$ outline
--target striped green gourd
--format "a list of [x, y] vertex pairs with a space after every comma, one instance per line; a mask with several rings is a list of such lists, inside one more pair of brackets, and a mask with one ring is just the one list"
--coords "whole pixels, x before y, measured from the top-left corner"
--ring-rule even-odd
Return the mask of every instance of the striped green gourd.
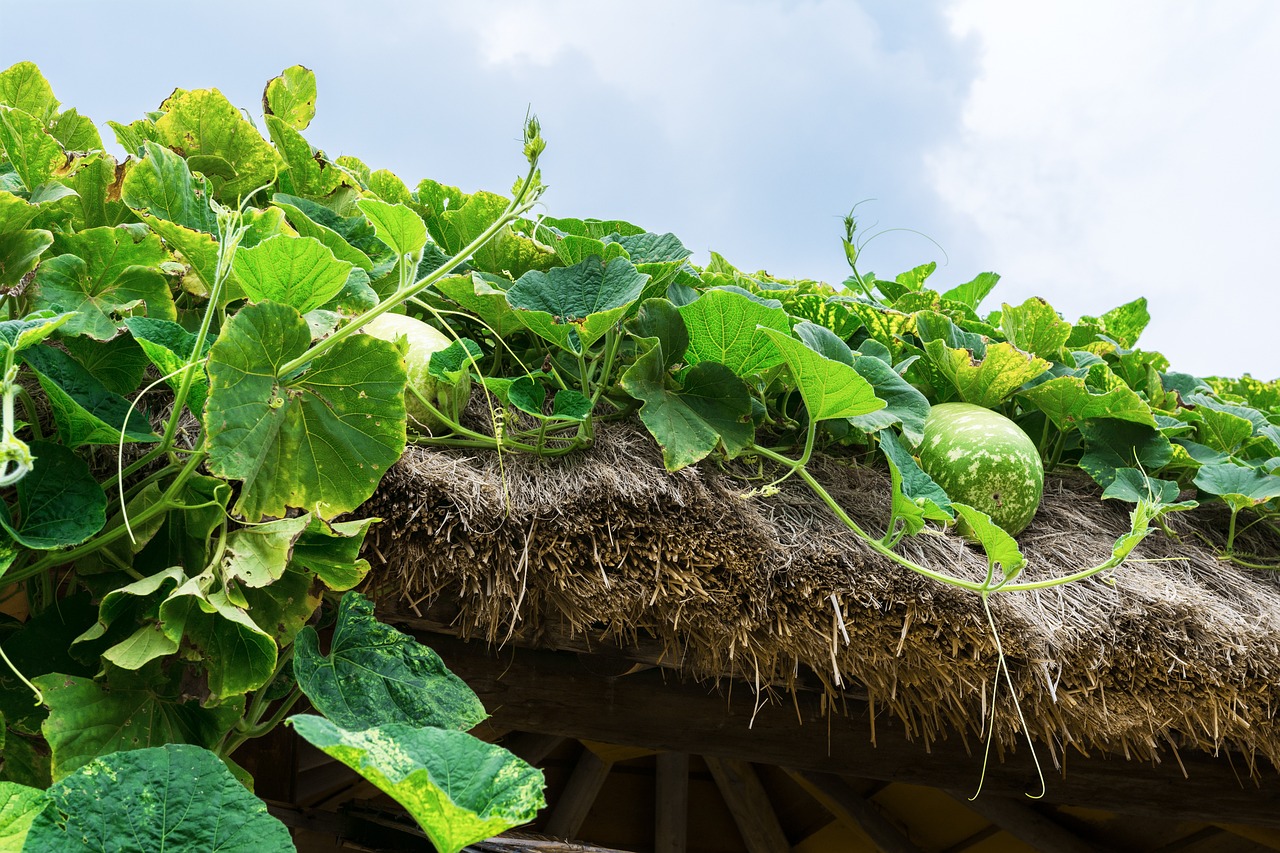
[[946, 403], [933, 406], [925, 421], [919, 452], [920, 465], [947, 493], [951, 499], [974, 507], [988, 514], [995, 523], [1011, 535], [1015, 535], [1027, 527], [1036, 513], [1043, 493], [1043, 467], [1037, 447], [1020, 427], [1003, 415], [980, 406], [964, 403]]

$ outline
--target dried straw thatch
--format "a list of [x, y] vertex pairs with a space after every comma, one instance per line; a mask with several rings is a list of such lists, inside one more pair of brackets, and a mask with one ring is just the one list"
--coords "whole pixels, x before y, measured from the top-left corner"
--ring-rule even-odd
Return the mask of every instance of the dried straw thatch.
[[[796, 477], [772, 497], [743, 497], [753, 483], [707, 464], [669, 475], [651, 439], [639, 427], [623, 424], [604, 430], [591, 451], [556, 460], [411, 447], [365, 510], [386, 520], [375, 528], [369, 556], [385, 565], [383, 603], [409, 613], [442, 601], [457, 604], [457, 630], [495, 643], [544, 631], [632, 641], [653, 636], [667, 649], [664, 662], [700, 677], [733, 674], [757, 683], [788, 685], [813, 670], [830, 688], [860, 693], [922, 740], [979, 732], [996, 667], [997, 651], [978, 596], [925, 579], [880, 557], [849, 533]], [[1171, 519], [1175, 540], [1155, 531], [1118, 572], [1052, 590], [994, 595], [990, 604], [1032, 734], [1058, 756], [1067, 746], [1149, 759], [1166, 748], [1225, 749], [1278, 763], [1280, 753], [1280, 573], [1239, 568], [1218, 559], [1199, 537], [1220, 538], [1226, 516], [1207, 507]], [[1019, 537], [1033, 579], [1064, 574], [1102, 562], [1127, 524], [1127, 505], [1101, 500], [1091, 480], [1053, 476], [1034, 524]], [[889, 485], [884, 469], [824, 458], [809, 467], [865, 530], [883, 530]], [[920, 563], [979, 579], [987, 568], [982, 553], [952, 534], [914, 536], [898, 549]], [[997, 701], [999, 742], [1016, 741], [1017, 715], [1005, 691]], [[1237, 547], [1273, 558], [1280, 546], [1253, 529]]]

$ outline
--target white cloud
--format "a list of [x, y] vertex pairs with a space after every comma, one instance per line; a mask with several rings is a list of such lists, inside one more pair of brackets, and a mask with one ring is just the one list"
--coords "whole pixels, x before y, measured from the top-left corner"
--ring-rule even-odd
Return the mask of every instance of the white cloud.
[[970, 90], [959, 136], [928, 158], [939, 193], [986, 241], [984, 256], [1004, 275], [1003, 298], [1040, 294], [1069, 316], [1098, 312], [1143, 294], [1151, 298], [1153, 321], [1142, 343], [1170, 355], [1175, 368], [1198, 373], [1253, 373], [1264, 378], [1280, 375], [1280, 350], [1274, 337], [1280, 312], [1280, 288], [1273, 284], [1276, 240], [1272, 233], [1280, 219], [1280, 108], [1271, 91], [1280, 74], [1280, 7], [1267, 3], [1215, 5], [1156, 2], [1050, 4], [963, 0], [950, 9], [953, 34], [981, 44], [981, 69]]

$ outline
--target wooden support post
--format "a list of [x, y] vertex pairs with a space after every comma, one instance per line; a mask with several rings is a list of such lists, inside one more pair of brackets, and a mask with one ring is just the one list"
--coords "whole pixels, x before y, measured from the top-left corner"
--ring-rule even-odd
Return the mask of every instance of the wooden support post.
[[585, 747], [565, 788], [556, 801], [552, 812], [544, 828], [544, 833], [558, 838], [571, 839], [576, 836], [612, 767], [612, 762], [607, 762]]
[[972, 801], [962, 794], [951, 792], [951, 796], [963, 805], [1037, 850], [1047, 853], [1098, 853], [1099, 848], [1064, 827], [1047, 816], [1024, 804], [1008, 798], [980, 795]]
[[689, 757], [687, 753], [673, 752], [661, 752], [656, 757], [656, 789], [655, 853], [686, 853], [687, 843], [688, 798], [689, 781], [688, 777]]
[[847, 782], [835, 774], [797, 771], [788, 769], [789, 775], [843, 823], [866, 834], [882, 853], [922, 853], [921, 849], [912, 843], [908, 837], [879, 811], [873, 803], [858, 794]]
[[737, 759], [703, 756], [736, 823], [750, 853], [784, 853], [791, 849], [766, 793], [750, 763]]

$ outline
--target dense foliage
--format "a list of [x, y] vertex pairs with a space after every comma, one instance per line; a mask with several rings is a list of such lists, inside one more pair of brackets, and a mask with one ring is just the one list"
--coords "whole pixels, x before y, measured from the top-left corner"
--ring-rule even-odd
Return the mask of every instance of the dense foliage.
[[[701, 268], [678, 238], [617, 221], [536, 216], [543, 142], [536, 120], [525, 124], [526, 169], [509, 198], [423, 180], [414, 188], [351, 157], [329, 158], [301, 136], [315, 112], [315, 78], [303, 67], [289, 68], [265, 87], [265, 136], [216, 90], [176, 90], [153, 114], [110, 129], [130, 157], [117, 163], [89, 119], [61, 106], [36, 67], [22, 62], [0, 74], [0, 350], [4, 351], [0, 576], [31, 615], [1, 625], [3, 750], [0, 844], [54, 850], [52, 837], [126, 832], [115, 816], [84, 807], [103, 774], [131, 780], [111, 795], [190, 808], [193, 823], [149, 828], [181, 849], [240, 849], [243, 839], [199, 817], [221, 809], [257, 831], [259, 848], [288, 849], [230, 755], [284, 720], [304, 695], [318, 715], [293, 716], [296, 731], [403, 802], [443, 851], [530, 819], [541, 803], [541, 775], [512, 756], [463, 733], [485, 715], [474, 695], [427, 649], [376, 620], [357, 588], [370, 570], [359, 551], [373, 518], [352, 518], [410, 442], [554, 456], [589, 447], [600, 421], [639, 415], [673, 471], [705, 459], [758, 461], [754, 492], [767, 499], [780, 476], [800, 476], [856, 534], [897, 564], [984, 594], [1065, 583], [1118, 565], [1164, 513], [1213, 499], [1231, 508], [1224, 557], [1248, 563], [1233, 547], [1237, 517], [1272, 526], [1280, 490], [1280, 386], [1202, 378], [1175, 372], [1160, 354], [1135, 348], [1148, 317], [1144, 299], [1071, 324], [1040, 298], [979, 313], [998, 277], [990, 273], [942, 291], [931, 287], [932, 263], [887, 280], [860, 272], [856, 220], [847, 219], [844, 248], [853, 272], [842, 288], [741, 271], [716, 254]], [[912, 456], [933, 403], [969, 402], [1012, 418], [1032, 439], [1046, 469], [1077, 466], [1132, 509], [1133, 526], [1104, 564], [1069, 577], [1021, 583], [1018, 544], [981, 510], [951, 499]], [[892, 520], [878, 535], [861, 529], [805, 468], [812, 452], [825, 445], [890, 471]], [[989, 557], [989, 576], [978, 582], [916, 564], [892, 550], [903, 537], [957, 521]], [[406, 390], [405, 342], [361, 331], [390, 311], [429, 321], [451, 339]]]

